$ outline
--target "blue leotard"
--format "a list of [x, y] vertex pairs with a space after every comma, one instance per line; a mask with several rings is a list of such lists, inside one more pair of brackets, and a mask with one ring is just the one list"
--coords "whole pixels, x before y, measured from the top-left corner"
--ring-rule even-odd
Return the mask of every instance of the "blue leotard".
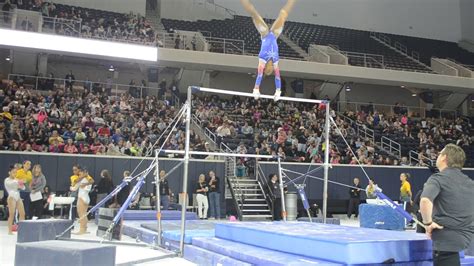
[[266, 36], [262, 37], [261, 47], [259, 55], [259, 58], [266, 61], [267, 63], [270, 59], [271, 60], [276, 64], [279, 60], [279, 51], [277, 42], [277, 38], [274, 34], [274, 33], [270, 31]]

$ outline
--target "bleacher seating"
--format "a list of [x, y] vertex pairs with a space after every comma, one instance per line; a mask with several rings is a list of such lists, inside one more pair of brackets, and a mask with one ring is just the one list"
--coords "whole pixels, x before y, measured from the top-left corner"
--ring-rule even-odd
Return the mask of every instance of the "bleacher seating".
[[407, 47], [409, 55], [413, 51], [420, 53], [420, 61], [424, 63], [429, 65], [432, 57], [452, 59], [463, 64], [474, 65], [474, 53], [470, 53], [470, 52], [459, 47], [457, 43], [445, 41], [422, 38], [389, 34], [385, 34], [393, 41], [391, 42], [397, 41], [403, 45]]
[[[198, 31], [204, 31], [211, 32], [212, 37], [230, 39], [243, 40], [245, 44], [245, 53], [250, 54], [258, 54], [260, 47], [260, 37], [250, 17], [237, 16], [233, 19], [205, 21], [200, 20], [196, 22], [167, 19], [162, 19], [162, 23], [167, 30], [173, 29], [175, 30]], [[299, 54], [282, 41], [278, 39], [280, 57], [301, 58]]]
[[[328, 45], [336, 46], [342, 51], [382, 55], [384, 58], [384, 64], [387, 68], [404, 69], [413, 71], [432, 72], [422, 65], [415, 62], [401, 55], [370, 38], [370, 32], [365, 31], [311, 24], [294, 22], [287, 22], [285, 25], [285, 34], [291, 38], [294, 42], [299, 44], [302, 49], [307, 50], [311, 44]], [[353, 59], [348, 63], [359, 66], [363, 64], [362, 60]]]

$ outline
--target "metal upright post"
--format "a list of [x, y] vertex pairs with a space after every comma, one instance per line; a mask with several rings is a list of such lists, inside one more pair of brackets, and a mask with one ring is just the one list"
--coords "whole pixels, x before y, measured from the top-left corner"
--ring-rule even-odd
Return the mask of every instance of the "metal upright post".
[[323, 223], [326, 223], [327, 213], [327, 202], [328, 194], [327, 196], [328, 188], [328, 180], [329, 158], [329, 154], [330, 144], [329, 140], [330, 128], [330, 110], [329, 112], [330, 104], [328, 100], [325, 104], [326, 104], [325, 130], [325, 149], [324, 170], [324, 175], [323, 196]]
[[183, 189], [182, 193], [183, 198], [181, 208], [182, 208], [181, 217], [181, 226], [180, 247], [180, 253], [183, 257], [184, 249], [184, 238], [186, 222], [186, 208], [188, 197], [187, 190], [189, 161], [190, 139], [190, 129], [191, 113], [192, 87], [190, 86], [188, 87], [187, 96], [186, 116], [185, 120], [186, 124], [185, 135], [185, 148], [184, 159], [183, 182]]
[[156, 200], [155, 205], [157, 212], [157, 220], [158, 236], [157, 240], [158, 242], [158, 246], [160, 246], [162, 241], [161, 242], [162, 234], [161, 211], [161, 206], [160, 208], [161, 203], [160, 194], [160, 190], [159, 169], [159, 165], [158, 156], [159, 154], [157, 150], [155, 150], [156, 169], [155, 178], [155, 183], [156, 187], [155, 194]]
[[284, 190], [282, 174], [281, 163], [281, 158], [282, 157], [278, 156], [278, 167], [280, 192], [281, 194], [281, 207], [282, 217], [285, 222], [287, 221], [286, 207], [285, 204]]

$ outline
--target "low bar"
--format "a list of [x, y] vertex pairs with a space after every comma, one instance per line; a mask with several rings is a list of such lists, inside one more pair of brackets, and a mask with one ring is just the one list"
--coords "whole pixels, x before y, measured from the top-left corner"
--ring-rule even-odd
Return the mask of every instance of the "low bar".
[[[276, 157], [269, 155], [263, 155], [249, 154], [229, 153], [209, 152], [194, 151], [190, 151], [188, 152], [192, 155], [208, 155], [217, 156], [238, 157], [258, 158], [269, 159], [275, 159]], [[162, 150], [161, 152], [167, 153], [170, 154], [184, 154], [185, 152], [186, 151], [178, 150]]]

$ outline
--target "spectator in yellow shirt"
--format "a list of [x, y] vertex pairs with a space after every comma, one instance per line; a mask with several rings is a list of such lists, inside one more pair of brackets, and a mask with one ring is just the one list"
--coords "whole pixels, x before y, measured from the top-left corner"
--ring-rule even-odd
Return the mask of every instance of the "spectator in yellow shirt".
[[30, 171], [31, 167], [31, 161], [27, 160], [23, 162], [22, 167], [17, 170], [15, 178], [19, 181], [25, 185], [25, 190], [21, 190], [20, 192], [20, 196], [23, 201], [26, 217], [26, 219], [29, 219], [30, 215], [30, 196], [29, 185], [32, 180], [32, 172]]
[[408, 173], [401, 173], [400, 176], [401, 185], [400, 190], [400, 199], [403, 204], [403, 208], [408, 212], [410, 213], [411, 211], [411, 206], [413, 205], [412, 196], [411, 185], [408, 181], [409, 177], [410, 179], [410, 174]]
[[[79, 179], [79, 167], [78, 165], [74, 165], [72, 169], [73, 173], [70, 178], [71, 186], [72, 187], [76, 186], [77, 183]], [[94, 182], [94, 180], [90, 175], [86, 175], [88, 176], [86, 177], [89, 182], [89, 184], [93, 184]]]
[[60, 136], [57, 130], [54, 130], [52, 133], [51, 137], [49, 139], [49, 144], [53, 144], [56, 139], [58, 142], [58, 143], [62, 144], [64, 143], [64, 139]]

